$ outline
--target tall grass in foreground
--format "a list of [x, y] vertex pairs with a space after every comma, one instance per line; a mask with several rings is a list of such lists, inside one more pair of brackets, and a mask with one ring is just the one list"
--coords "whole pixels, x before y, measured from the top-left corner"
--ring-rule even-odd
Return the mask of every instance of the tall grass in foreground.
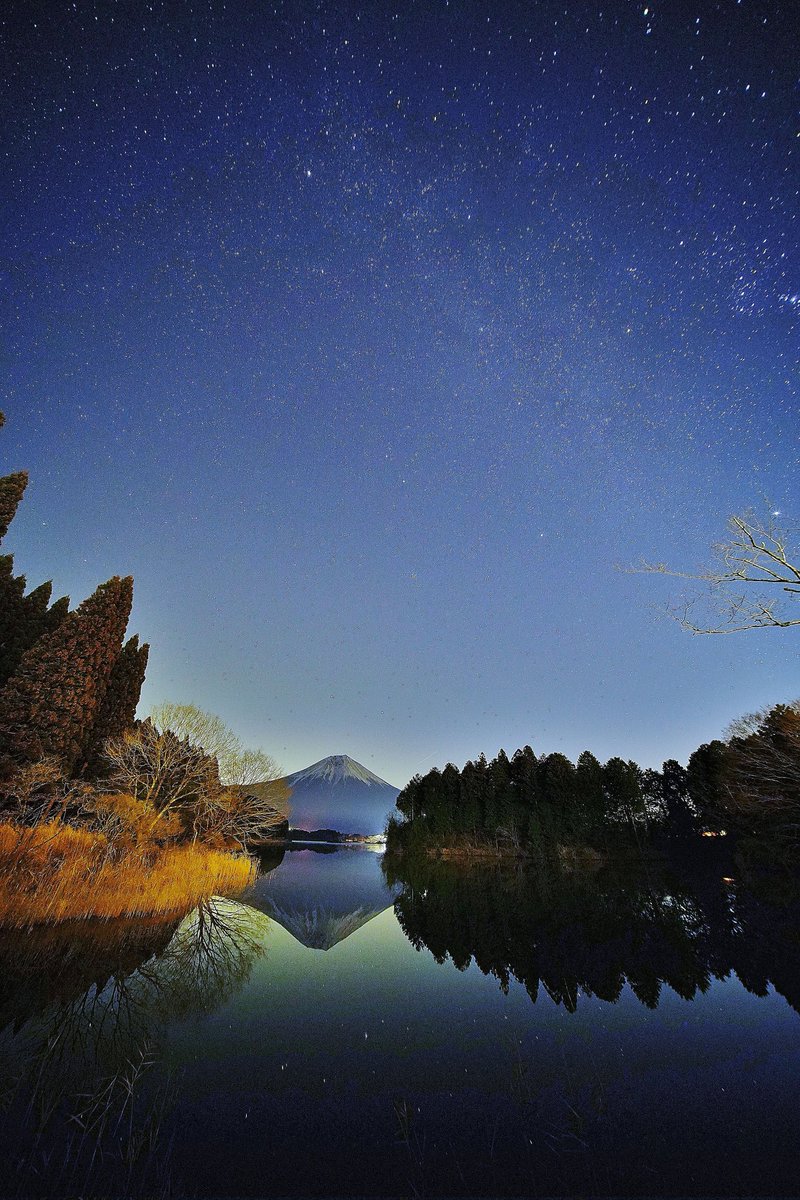
[[256, 869], [249, 858], [196, 845], [177, 845], [122, 852], [113, 850], [103, 835], [52, 822], [28, 828], [0, 823], [0, 926], [21, 927], [70, 919], [169, 915], [187, 911], [212, 894], [231, 894], [244, 889], [251, 881]]

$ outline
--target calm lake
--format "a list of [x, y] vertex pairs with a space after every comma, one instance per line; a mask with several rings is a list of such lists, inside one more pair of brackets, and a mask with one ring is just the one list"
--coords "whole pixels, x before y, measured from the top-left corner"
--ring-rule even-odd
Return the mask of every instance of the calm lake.
[[398, 875], [369, 849], [313, 849], [264, 858], [259, 882], [241, 899], [213, 901], [179, 923], [125, 922], [0, 934], [0, 1193], [11, 1195], [363, 1196], [618, 1195], [797, 1195], [800, 1176], [800, 911], [796, 898], [739, 880], [716, 851], [687, 867], [567, 873], [432, 864]]

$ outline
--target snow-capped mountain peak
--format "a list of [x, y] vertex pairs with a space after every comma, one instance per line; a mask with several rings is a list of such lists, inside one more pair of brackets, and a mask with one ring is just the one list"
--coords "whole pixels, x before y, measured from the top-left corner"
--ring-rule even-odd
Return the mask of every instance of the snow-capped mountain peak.
[[332, 829], [342, 833], [375, 834], [383, 832], [388, 815], [393, 809], [399, 790], [347, 755], [340, 754], [327, 757], [306, 768], [284, 778], [291, 791], [289, 802], [289, 819], [291, 828], [302, 830]]
[[348, 756], [341, 754], [327, 757], [287, 777], [287, 782], [292, 786], [322, 782], [335, 785], [350, 780], [355, 780], [368, 786], [386, 786], [386, 782], [371, 771]]

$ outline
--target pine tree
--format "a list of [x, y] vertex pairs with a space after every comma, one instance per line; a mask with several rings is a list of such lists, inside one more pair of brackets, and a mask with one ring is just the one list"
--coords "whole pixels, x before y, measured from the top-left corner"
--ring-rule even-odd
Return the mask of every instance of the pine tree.
[[52, 582], [44, 583], [27, 595], [20, 594], [25, 582], [23, 576], [13, 581], [17, 587], [6, 589], [0, 581], [0, 593], [7, 592], [0, 616], [0, 688], [12, 676], [19, 664], [23, 655], [41, 636], [56, 629], [67, 616], [69, 609], [69, 599], [65, 596], [48, 607], [52, 589]]
[[43, 630], [43, 624], [48, 608], [52, 588], [51, 584], [43, 584], [28, 595], [24, 595], [25, 577], [14, 579], [13, 596], [0, 617], [0, 680], [5, 681], [12, 675], [23, 654], [33, 643]]
[[580, 796], [576, 768], [566, 756], [559, 752], [554, 752], [540, 759], [537, 766], [537, 781], [541, 798], [539, 813], [542, 834], [546, 840], [570, 840], [579, 836], [581, 829], [581, 812], [579, 804]]
[[[5, 535], [21, 500], [28, 482], [28, 474], [24, 472], [19, 472], [0, 478], [0, 542]], [[0, 411], [0, 429], [5, 422], [4, 414]]]
[[[21, 472], [4, 477], [0, 477], [0, 542], [6, 533], [27, 485], [28, 479], [27, 473]], [[5, 423], [4, 414], [0, 411], [0, 429]]]
[[696, 815], [691, 807], [688, 778], [688, 772], [677, 760], [669, 759], [662, 764], [661, 787], [664, 812], [666, 833], [669, 837], [686, 839], [696, 836], [698, 825]]
[[11, 654], [10, 648], [15, 640], [15, 632], [24, 601], [26, 581], [24, 576], [13, 576], [13, 558], [9, 555], [1, 555], [0, 560], [0, 687], [6, 678], [3, 672], [7, 654]]
[[631, 761], [626, 762], [618, 757], [613, 757], [602, 767], [606, 809], [607, 814], [618, 823], [626, 823], [634, 830], [637, 817], [644, 815], [644, 805], [641, 788], [641, 771], [637, 764]]
[[[0, 689], [16, 669], [23, 655], [43, 633], [54, 630], [68, 613], [69, 601], [64, 598], [48, 610], [52, 588], [50, 583], [43, 584], [25, 597], [26, 577], [13, 575], [13, 557], [0, 555]], [[0, 541], [6, 533], [26, 486], [28, 478], [27, 473], [22, 472], [0, 479]], [[4, 416], [0, 411], [0, 429], [4, 423]]]
[[71, 771], [87, 745], [121, 645], [132, 602], [132, 579], [115, 577], [102, 585], [52, 632], [41, 638], [23, 655], [15, 673], [0, 693], [0, 754], [17, 761], [34, 761], [47, 755], [60, 759], [65, 770]]
[[0, 478], [0, 541], [2, 541], [15, 514], [28, 483], [28, 473], [23, 471]]
[[460, 803], [459, 827], [461, 831], [473, 835], [479, 830], [481, 822], [480, 818], [479, 787], [475, 765], [472, 761], [468, 761], [460, 773], [459, 791]]
[[87, 763], [85, 773], [94, 777], [102, 768], [102, 753], [106, 742], [109, 738], [122, 736], [135, 726], [135, 716], [145, 675], [149, 651], [149, 644], [139, 645], [138, 636], [134, 635], [125, 644], [115, 662], [103, 700], [93, 727], [86, 755]]
[[576, 773], [580, 806], [588, 829], [596, 831], [602, 826], [605, 813], [602, 767], [596, 756], [586, 749], [578, 756]]
[[691, 754], [687, 766], [687, 786], [691, 802], [698, 815], [701, 825], [717, 830], [725, 824], [725, 802], [727, 794], [731, 763], [731, 752], [729, 747], [718, 738], [702, 745]]

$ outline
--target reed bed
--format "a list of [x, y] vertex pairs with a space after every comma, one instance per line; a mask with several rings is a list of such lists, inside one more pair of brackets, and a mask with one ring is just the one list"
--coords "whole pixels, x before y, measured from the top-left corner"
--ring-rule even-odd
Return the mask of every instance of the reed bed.
[[0, 823], [0, 926], [23, 927], [74, 919], [161, 916], [188, 911], [203, 899], [215, 894], [232, 894], [241, 891], [251, 882], [256, 869], [248, 857], [192, 844], [121, 851], [110, 846], [105, 836], [52, 821], [29, 829]]

